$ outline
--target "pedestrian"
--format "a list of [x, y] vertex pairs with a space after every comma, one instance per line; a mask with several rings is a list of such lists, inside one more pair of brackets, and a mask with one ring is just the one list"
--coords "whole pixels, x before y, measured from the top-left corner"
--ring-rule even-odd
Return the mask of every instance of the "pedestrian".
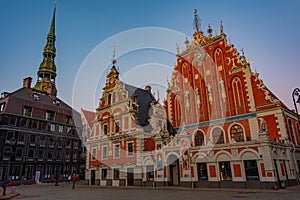
[[71, 180], [71, 175], [69, 175], [68, 177], [68, 181], [70, 184]]
[[73, 186], [72, 184], [72, 189], [75, 189], [75, 184], [77, 180], [77, 177], [75, 173], [74, 173], [71, 178], [72, 178]]

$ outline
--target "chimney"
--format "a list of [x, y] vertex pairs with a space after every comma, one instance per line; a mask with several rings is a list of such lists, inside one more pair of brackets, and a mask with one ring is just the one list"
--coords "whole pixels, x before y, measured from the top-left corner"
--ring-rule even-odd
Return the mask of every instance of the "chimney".
[[151, 93], [151, 88], [152, 90], [151, 86], [147, 85], [145, 88], [146, 91], [150, 93]]
[[26, 77], [28, 78], [24, 78], [23, 81], [23, 87], [29, 89], [31, 89], [32, 78], [30, 77]]

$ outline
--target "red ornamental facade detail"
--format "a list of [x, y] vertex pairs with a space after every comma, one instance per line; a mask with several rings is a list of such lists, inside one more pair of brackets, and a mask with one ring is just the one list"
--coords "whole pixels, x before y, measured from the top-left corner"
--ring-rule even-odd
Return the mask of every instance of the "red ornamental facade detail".
[[[164, 108], [157, 102], [148, 89], [134, 89], [118, 80], [118, 70], [113, 66], [107, 77], [107, 82], [99, 105], [88, 145], [90, 153], [87, 164], [87, 175], [90, 179], [90, 184], [109, 185], [121, 185], [160, 186], [175, 185], [193, 187], [213, 187], [270, 188], [276, 185], [280, 186], [296, 184], [299, 180], [300, 152], [300, 132], [296, 114], [285, 106], [264, 84], [257, 73], [253, 73], [242, 50], [241, 55], [234, 46], [228, 42], [221, 24], [219, 36], [210, 34], [206, 36], [197, 28], [194, 34], [193, 41], [182, 50], [178, 49], [177, 60], [171, 79], [168, 84], [167, 95]], [[146, 107], [144, 114], [138, 113]]]

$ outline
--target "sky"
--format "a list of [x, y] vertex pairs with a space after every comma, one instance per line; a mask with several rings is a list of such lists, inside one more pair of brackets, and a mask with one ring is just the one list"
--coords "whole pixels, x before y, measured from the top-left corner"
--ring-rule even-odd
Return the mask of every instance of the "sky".
[[[219, 33], [219, 26], [222, 19], [225, 34], [230, 41], [239, 51], [243, 48], [248, 61], [252, 61], [251, 67], [253, 71], [257, 71], [267, 87], [285, 103], [289, 108], [293, 109], [292, 93], [295, 88], [300, 86], [298, 79], [299, 72], [300, 22], [300, 0], [253, 0], [249, 1], [233, 0], [133, 0], [57, 0], [56, 23], [56, 47], [57, 51], [56, 62], [57, 70], [56, 85], [59, 97], [77, 110], [84, 109], [95, 111], [104, 85], [105, 76], [110, 69], [114, 46], [121, 79], [137, 86], [143, 86], [150, 83], [157, 90], [164, 91], [171, 74], [176, 58], [176, 45], [183, 49], [185, 37], [191, 38], [194, 32], [193, 25], [193, 12], [196, 8], [201, 21], [201, 28], [205, 33], [209, 23], [215, 32]], [[54, 0], [0, 0], [0, 24], [1, 28], [0, 37], [0, 92], [11, 92], [21, 87], [23, 79], [28, 76], [33, 77], [33, 85], [36, 81], [37, 71], [42, 59], [42, 55], [53, 12]], [[164, 99], [164, 94], [160, 93], [160, 99]]]

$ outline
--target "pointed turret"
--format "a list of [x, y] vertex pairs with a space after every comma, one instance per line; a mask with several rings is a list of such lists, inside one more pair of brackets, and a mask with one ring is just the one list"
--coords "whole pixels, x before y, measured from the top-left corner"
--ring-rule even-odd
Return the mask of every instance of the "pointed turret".
[[57, 90], [55, 85], [56, 71], [55, 59], [56, 53], [55, 42], [56, 38], [55, 33], [55, 22], [56, 8], [56, 4], [55, 2], [54, 9], [50, 29], [47, 38], [47, 43], [44, 48], [43, 56], [43, 60], [40, 65], [37, 75], [38, 75], [38, 78], [35, 86], [34, 89], [37, 90], [44, 92], [51, 96], [56, 96], [57, 94]]

